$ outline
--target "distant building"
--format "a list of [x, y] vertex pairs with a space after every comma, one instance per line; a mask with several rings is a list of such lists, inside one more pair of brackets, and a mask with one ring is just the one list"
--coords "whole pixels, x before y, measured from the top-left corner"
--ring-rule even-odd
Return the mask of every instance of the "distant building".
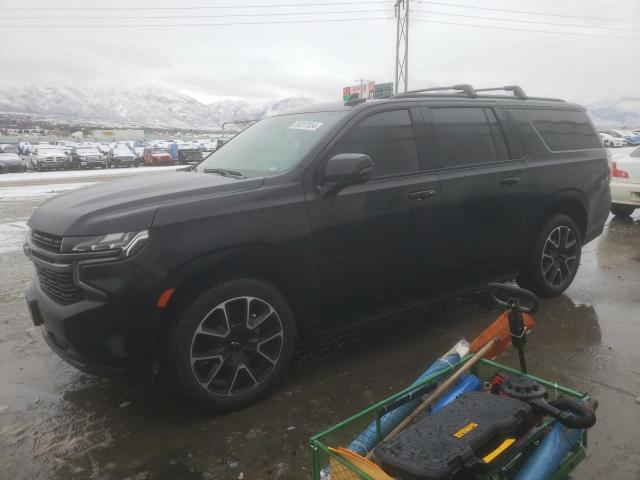
[[103, 142], [113, 142], [131, 140], [145, 140], [145, 131], [142, 129], [111, 129], [107, 130], [93, 130], [91, 135], [94, 141]]

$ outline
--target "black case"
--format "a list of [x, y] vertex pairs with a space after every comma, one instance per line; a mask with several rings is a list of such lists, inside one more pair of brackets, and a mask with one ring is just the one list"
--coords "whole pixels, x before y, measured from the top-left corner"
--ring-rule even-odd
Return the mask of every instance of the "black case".
[[[473, 392], [465, 394], [432, 415], [426, 416], [389, 441], [381, 443], [375, 450], [375, 461], [390, 475], [409, 480], [445, 480], [469, 478], [472, 474], [487, 470], [489, 465], [498, 465], [498, 460], [488, 464], [481, 459], [493, 450], [507, 438], [516, 438], [522, 434], [532, 415], [531, 407], [526, 403], [516, 399], [480, 392]], [[508, 454], [516, 443], [503, 452]]]

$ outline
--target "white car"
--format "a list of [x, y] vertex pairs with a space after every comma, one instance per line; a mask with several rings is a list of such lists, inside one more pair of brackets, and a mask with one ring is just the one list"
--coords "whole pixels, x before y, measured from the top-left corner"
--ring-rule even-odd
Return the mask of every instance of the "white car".
[[609, 148], [614, 147], [623, 147], [627, 145], [627, 140], [623, 137], [618, 137], [606, 132], [599, 131], [600, 138], [601, 138], [604, 146]]
[[611, 182], [610, 182], [612, 202], [611, 207], [611, 212], [617, 216], [630, 216], [636, 208], [640, 207], [640, 146], [627, 154], [614, 157], [611, 163]]
[[29, 168], [33, 170], [38, 170], [40, 171], [52, 169], [64, 169], [68, 167], [69, 163], [68, 157], [58, 146], [47, 144], [39, 144], [34, 147], [30, 156], [29, 157]]

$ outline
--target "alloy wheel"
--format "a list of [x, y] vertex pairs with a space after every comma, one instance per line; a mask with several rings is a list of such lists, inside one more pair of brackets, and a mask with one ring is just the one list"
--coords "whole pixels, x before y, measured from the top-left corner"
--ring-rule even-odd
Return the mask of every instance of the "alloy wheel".
[[192, 339], [190, 351], [190, 362], [193, 375], [198, 382], [205, 390], [218, 395], [231, 396], [247, 393], [260, 385], [272, 372], [281, 356], [283, 344], [283, 329], [281, 320], [275, 309], [268, 302], [254, 297], [244, 296], [230, 299], [218, 305], [205, 315], [195, 331]]
[[547, 238], [543, 250], [541, 263], [542, 273], [549, 285], [556, 286], [562, 285], [574, 272], [577, 266], [578, 244], [575, 234], [569, 227], [561, 225], [553, 229]]

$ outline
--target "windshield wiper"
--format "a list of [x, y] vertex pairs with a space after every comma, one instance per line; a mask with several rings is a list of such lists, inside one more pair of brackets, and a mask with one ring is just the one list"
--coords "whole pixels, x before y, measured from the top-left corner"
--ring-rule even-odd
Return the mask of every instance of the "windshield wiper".
[[214, 173], [218, 174], [222, 176], [240, 178], [247, 178], [240, 172], [236, 171], [227, 169], [219, 168], [205, 168], [203, 173]]

